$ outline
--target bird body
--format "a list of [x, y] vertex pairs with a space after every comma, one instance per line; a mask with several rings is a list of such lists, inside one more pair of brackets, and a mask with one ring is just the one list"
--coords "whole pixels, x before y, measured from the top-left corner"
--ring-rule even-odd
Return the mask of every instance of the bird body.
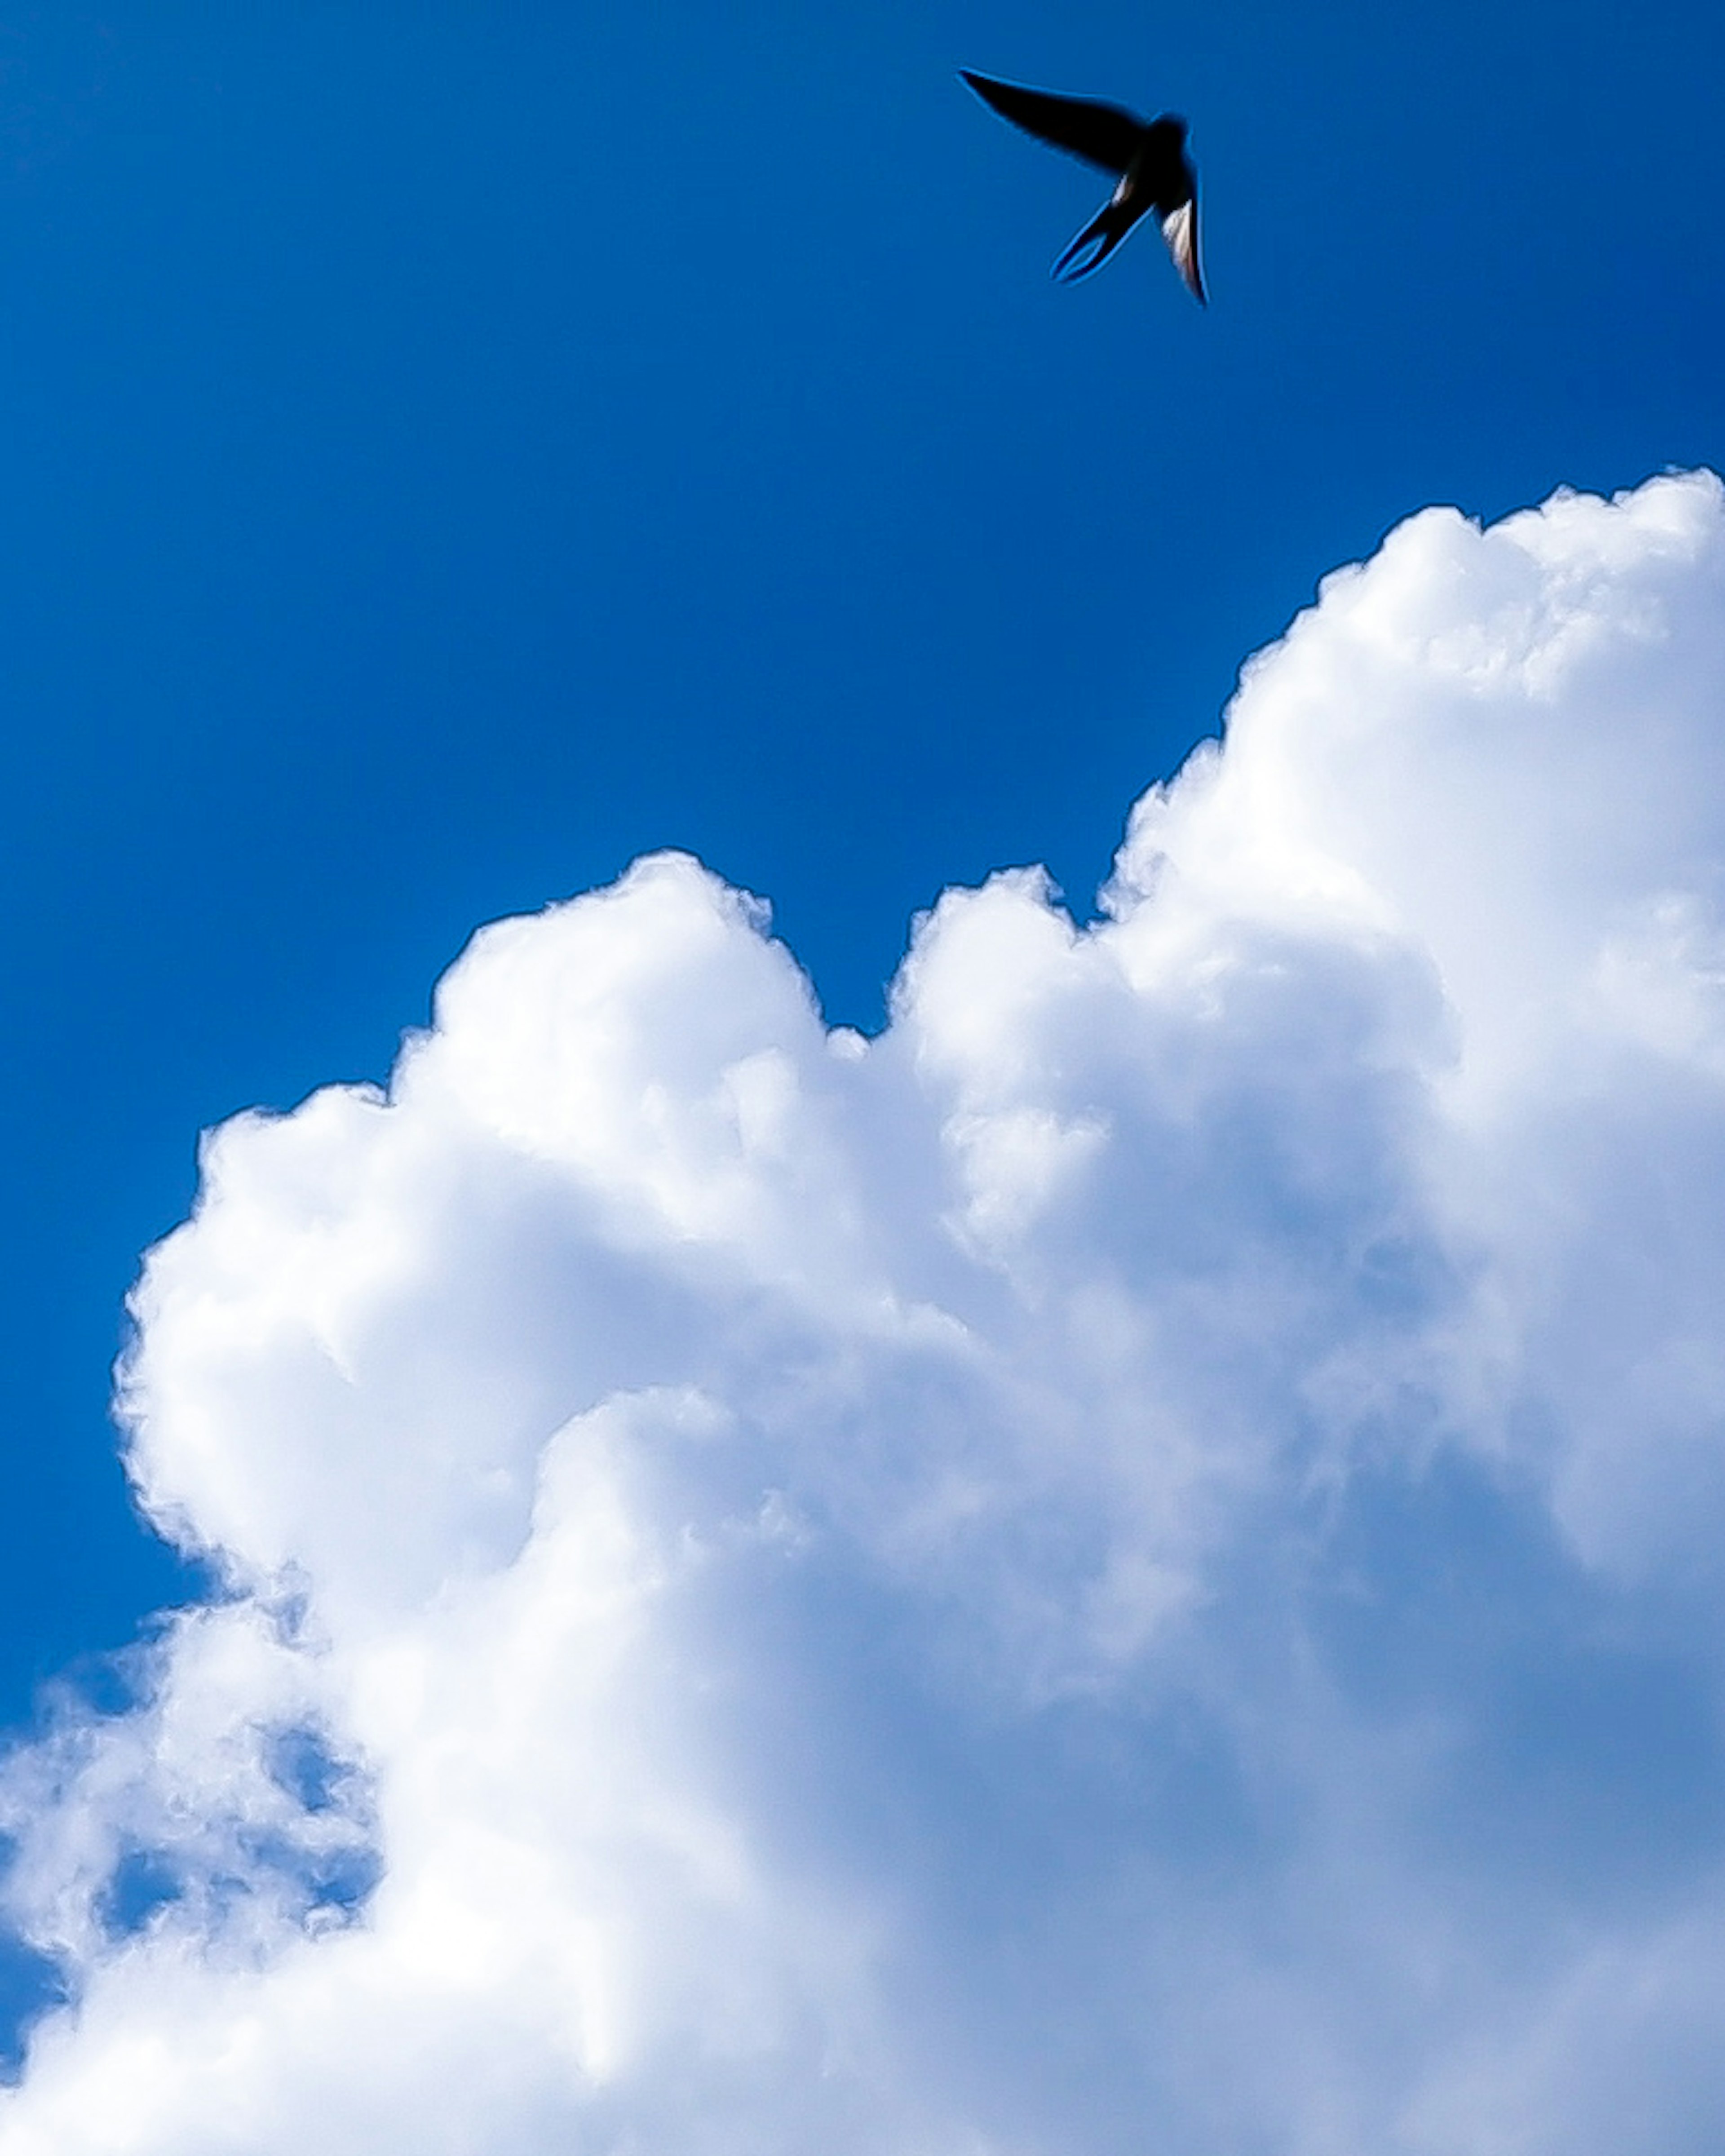
[[1118, 106], [1006, 84], [965, 69], [962, 78], [993, 110], [1027, 132], [1116, 176], [1117, 185], [1101, 210], [1056, 260], [1051, 274], [1060, 281], [1076, 281], [1096, 271], [1144, 216], [1155, 213], [1178, 272], [1200, 304], [1207, 304], [1199, 258], [1196, 173], [1185, 146], [1188, 123], [1169, 113], [1147, 122]]

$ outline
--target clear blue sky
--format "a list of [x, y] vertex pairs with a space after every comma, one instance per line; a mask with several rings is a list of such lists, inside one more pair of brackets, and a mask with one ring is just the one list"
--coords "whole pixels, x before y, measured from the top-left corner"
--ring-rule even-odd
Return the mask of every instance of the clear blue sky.
[[[1136, 793], [1216, 724], [1240, 662], [1310, 597], [1316, 578], [1430, 500], [1491, 516], [1564, 483], [1605, 490], [1725, 454], [1725, 163], [1718, 10], [1698, 4], [1137, 8], [932, 0], [865, 5], [60, 5], [0, 16], [0, 685], [3, 685], [7, 1182], [0, 1712], [16, 1719], [38, 1681], [186, 1587], [131, 1520], [106, 1420], [108, 1368], [139, 1255], [190, 1203], [198, 1128], [335, 1077], [376, 1075], [475, 925], [609, 878], [641, 849], [678, 844], [763, 893], [834, 1018], [874, 1025], [911, 914], [949, 881], [1039, 859], [1084, 906]], [[1055, 290], [1046, 267], [1098, 199], [1094, 177], [1001, 126], [957, 84], [959, 65], [1189, 114], [1203, 177], [1211, 311], [1199, 313], [1143, 234], [1090, 286]]]

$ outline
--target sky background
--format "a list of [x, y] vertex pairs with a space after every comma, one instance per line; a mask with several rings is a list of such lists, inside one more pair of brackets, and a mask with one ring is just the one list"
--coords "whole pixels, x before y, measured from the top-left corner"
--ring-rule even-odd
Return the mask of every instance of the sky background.
[[[1137, 793], [1216, 725], [1241, 661], [1310, 599], [1317, 578], [1429, 501], [1491, 516], [1563, 483], [1609, 490], [1663, 467], [1724, 459], [1722, 34], [1715, 8], [1040, 5], [75, 7], [0, 13], [0, 696], [3, 696], [7, 1154], [0, 1717], [17, 1720], [44, 1676], [128, 1637], [139, 1616], [190, 1584], [133, 1522], [107, 1419], [109, 1368], [140, 1255], [190, 1204], [197, 1132], [251, 1102], [286, 1106], [330, 1078], [377, 1076], [477, 924], [608, 880], [643, 849], [676, 844], [762, 894], [833, 1017], [874, 1029], [912, 916], [947, 884], [1040, 860], [1084, 910]], [[1091, 286], [1055, 290], [1046, 268], [1099, 198], [1095, 177], [998, 123], [954, 80], [961, 65], [1191, 116], [1213, 306], [1201, 314], [1143, 234]]]
[[[1686, 2156], [1725, 2134], [1725, 33], [1702, 8], [79, 7], [0, 12], [0, 860], [11, 877], [0, 1419], [0, 2093], [3, 2156], [642, 2147]], [[1101, 183], [1002, 125], [959, 67], [1186, 113], [1213, 305], [1201, 311], [1146, 232], [1077, 290], [1047, 271]], [[110, 1422], [110, 1368], [137, 1286], [131, 1469], [144, 1502], [235, 1591], [110, 1652], [202, 1585], [138, 1524]], [[1145, 791], [1233, 711], [1227, 748], [1140, 802], [1105, 923], [1081, 934], [1017, 864], [1045, 864], [1081, 921]], [[829, 1019], [732, 891], [762, 893]]]

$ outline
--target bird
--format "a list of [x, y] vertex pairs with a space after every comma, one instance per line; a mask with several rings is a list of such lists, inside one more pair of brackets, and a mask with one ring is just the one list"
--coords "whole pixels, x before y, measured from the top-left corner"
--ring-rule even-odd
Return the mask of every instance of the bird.
[[1146, 214], [1154, 212], [1177, 269], [1199, 305], [1208, 305], [1199, 259], [1196, 172], [1185, 148], [1189, 123], [1177, 114], [1165, 113], [1147, 122], [1117, 105], [1014, 85], [963, 69], [960, 77], [991, 109], [1025, 131], [1117, 177], [1117, 183], [1109, 201], [1055, 262], [1051, 274], [1060, 282], [1076, 282], [1096, 271]]

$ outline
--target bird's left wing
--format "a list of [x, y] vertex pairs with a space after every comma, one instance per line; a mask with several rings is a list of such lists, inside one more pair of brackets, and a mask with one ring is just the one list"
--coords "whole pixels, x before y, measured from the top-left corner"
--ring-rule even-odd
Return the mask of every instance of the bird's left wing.
[[1143, 124], [1122, 108], [1094, 101], [1055, 95], [999, 81], [963, 69], [962, 79], [996, 112], [1038, 138], [1116, 175], [1123, 173], [1137, 157], [1144, 139]]
[[1198, 213], [1196, 198], [1194, 195], [1161, 219], [1163, 235], [1173, 260], [1187, 285], [1201, 305], [1207, 305], [1207, 296], [1203, 282], [1199, 253]]

